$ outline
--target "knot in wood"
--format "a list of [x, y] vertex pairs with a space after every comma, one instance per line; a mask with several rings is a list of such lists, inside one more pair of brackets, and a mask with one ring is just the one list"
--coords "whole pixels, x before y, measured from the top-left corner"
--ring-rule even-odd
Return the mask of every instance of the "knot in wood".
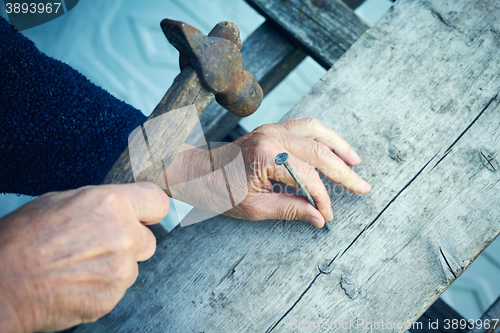
[[332, 260], [326, 259], [324, 259], [318, 266], [318, 270], [323, 274], [330, 274], [332, 271], [334, 266], [332, 262]]
[[389, 156], [394, 160], [397, 162], [405, 162], [406, 160], [407, 153], [405, 150], [401, 150], [394, 146], [391, 146], [389, 149]]
[[359, 293], [358, 287], [357, 289], [354, 281], [353, 281], [348, 277], [342, 276], [340, 282], [340, 286], [346, 295], [347, 296], [351, 299], [355, 299], [358, 297]]

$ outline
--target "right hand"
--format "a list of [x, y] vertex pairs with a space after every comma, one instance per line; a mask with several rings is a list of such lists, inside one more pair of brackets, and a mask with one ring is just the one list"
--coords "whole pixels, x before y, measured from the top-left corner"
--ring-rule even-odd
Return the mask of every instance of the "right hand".
[[94, 321], [111, 311], [123, 296], [127, 288], [133, 284], [138, 274], [138, 262], [149, 259], [155, 252], [156, 240], [151, 231], [143, 225], [157, 223], [168, 213], [169, 200], [166, 194], [153, 183], [137, 184], [92, 186], [69, 191], [48, 193], [39, 197], [0, 220], [0, 320], [3, 332], [24, 332], [61, 330], [82, 323]]

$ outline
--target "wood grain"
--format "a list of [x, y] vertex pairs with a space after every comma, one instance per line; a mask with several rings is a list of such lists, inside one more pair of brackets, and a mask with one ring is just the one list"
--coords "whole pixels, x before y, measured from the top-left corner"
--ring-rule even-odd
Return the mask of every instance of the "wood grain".
[[346, 4], [339, 0], [246, 0], [253, 8], [276, 24], [283, 33], [301, 45], [307, 53], [326, 69], [330, 68], [335, 61], [342, 56], [357, 39], [368, 29], [368, 25], [361, 20]]
[[[500, 40], [499, 3], [495, 1], [458, 0], [454, 2], [399, 0], [390, 12], [356, 42], [286, 117], [317, 117], [345, 137], [363, 158], [362, 166], [354, 169], [374, 185], [371, 193], [360, 198], [324, 181], [331, 195], [335, 219], [334, 230], [328, 233], [301, 222], [273, 221], [248, 222], [221, 216], [184, 228], [176, 228], [158, 246], [156, 256], [141, 265], [139, 278], [113, 312], [96, 323], [81, 326], [75, 332], [128, 332], [135, 331], [168, 332], [297, 332], [293, 325], [326, 321], [334, 324], [360, 320], [374, 322], [408, 323], [418, 319], [439, 296], [500, 233], [500, 171], [496, 168], [500, 144], [499, 94], [500, 90]], [[376, 327], [358, 330], [349, 327], [336, 331], [379, 332]], [[395, 327], [385, 331], [402, 332], [407, 329]], [[327, 265], [326, 275], [317, 268]]]

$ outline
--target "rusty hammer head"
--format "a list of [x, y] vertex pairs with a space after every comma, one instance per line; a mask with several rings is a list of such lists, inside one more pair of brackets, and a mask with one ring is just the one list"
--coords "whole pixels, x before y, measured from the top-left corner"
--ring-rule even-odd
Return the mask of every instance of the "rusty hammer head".
[[221, 22], [214, 27], [208, 36], [203, 35], [200, 31], [189, 25], [182, 22], [165, 19], [161, 23], [161, 27], [168, 40], [180, 53], [180, 63], [181, 69], [188, 65], [192, 66], [196, 71], [203, 86], [214, 94], [217, 101], [220, 105], [237, 116], [244, 117], [249, 115], [256, 111], [262, 102], [263, 94], [261, 87], [251, 73], [243, 67], [242, 55], [240, 51], [241, 45], [239, 30], [233, 22]]

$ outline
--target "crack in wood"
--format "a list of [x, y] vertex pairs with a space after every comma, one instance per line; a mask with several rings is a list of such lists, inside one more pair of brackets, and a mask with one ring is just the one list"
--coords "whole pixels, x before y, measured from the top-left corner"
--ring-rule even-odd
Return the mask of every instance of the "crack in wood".
[[[298, 303], [309, 289], [310, 289], [316, 280], [320, 275], [325, 274], [320, 271], [314, 278], [309, 285], [294, 303], [285, 313], [282, 317], [281, 317], [270, 327], [266, 330], [266, 333], [272, 332], [277, 326], [291, 311]], [[336, 260], [339, 255], [340, 251], [330, 262], [328, 265], [329, 267]]]
[[272, 325], [264, 332], [268, 333], [272, 332], [279, 324], [292, 310], [299, 302], [302, 298], [309, 290], [315, 282], [316, 280], [323, 273], [317, 273], [313, 280], [312, 280], [308, 286], [290, 308]]
[[448, 21], [439, 13], [432, 8], [430, 10], [432, 15], [436, 18], [442, 23], [454, 31], [461, 35], [465, 37], [471, 42], [475, 39], [469, 36], [460, 29], [457, 27], [453, 25]]
[[[497, 167], [493, 164], [497, 164], [494, 158], [490, 152], [483, 150], [480, 153], [480, 154], [484, 159], [487, 163], [486, 168], [491, 171], [496, 173], [498, 165]], [[489, 168], [488, 166], [489, 164]]]
[[234, 275], [236, 267], [240, 264], [243, 259], [245, 258], [246, 254], [244, 254], [244, 255], [232, 264], [229, 267], [226, 273], [220, 280], [218, 285], [219, 285], [226, 279], [230, 278]]
[[402, 192], [406, 190], [409, 186], [423, 171], [431, 162], [437, 155], [436, 153], [426, 164], [425, 164], [409, 182], [396, 194], [382, 210], [369, 225], [366, 226], [355, 238], [346, 248], [340, 256], [339, 258], [343, 256], [364, 232], [370, 228], [380, 217], [389, 207], [399, 196]]
[[500, 32], [495, 29], [492, 27], [489, 29], [497, 38], [500, 38]]
[[445, 262], [448, 267], [449, 271], [450, 271], [454, 278], [455, 280], [457, 277], [451, 266], [448, 261], [444, 253], [443, 252], [441, 247], [439, 248], [440, 252], [440, 253], [443, 258]]
[[264, 283], [267, 283], [269, 280], [275, 273], [278, 269], [277, 267], [269, 276], [265, 281]]
[[489, 100], [485, 106], [480, 112], [458, 137], [454, 141], [447, 149], [443, 155], [437, 162], [430, 171], [433, 171], [437, 166], [451, 151], [454, 146], [465, 134], [474, 124], [492, 103], [493, 101], [497, 99], [497, 98], [500, 93], [500, 91], [499, 91]]
[[434, 17], [435, 17], [444, 24], [453, 29], [455, 29], [455, 27], [450, 24], [444, 17], [433, 9], [431, 9], [431, 12]]
[[[368, 230], [380, 217], [387, 209], [399, 196], [402, 192], [406, 190], [409, 186], [423, 171], [432, 161], [437, 155], [437, 153], [427, 162], [407, 184], [395, 195], [370, 224], [365, 227], [345, 249], [339, 257], [340, 252], [334, 257], [328, 266], [329, 266], [338, 258], [340, 259], [352, 246], [366, 230]], [[299, 297], [289, 309], [271, 326], [266, 330], [266, 333], [272, 332], [277, 326], [293, 309], [312, 286], [318, 277], [324, 273], [319, 272], [314, 278], [313, 280]]]

